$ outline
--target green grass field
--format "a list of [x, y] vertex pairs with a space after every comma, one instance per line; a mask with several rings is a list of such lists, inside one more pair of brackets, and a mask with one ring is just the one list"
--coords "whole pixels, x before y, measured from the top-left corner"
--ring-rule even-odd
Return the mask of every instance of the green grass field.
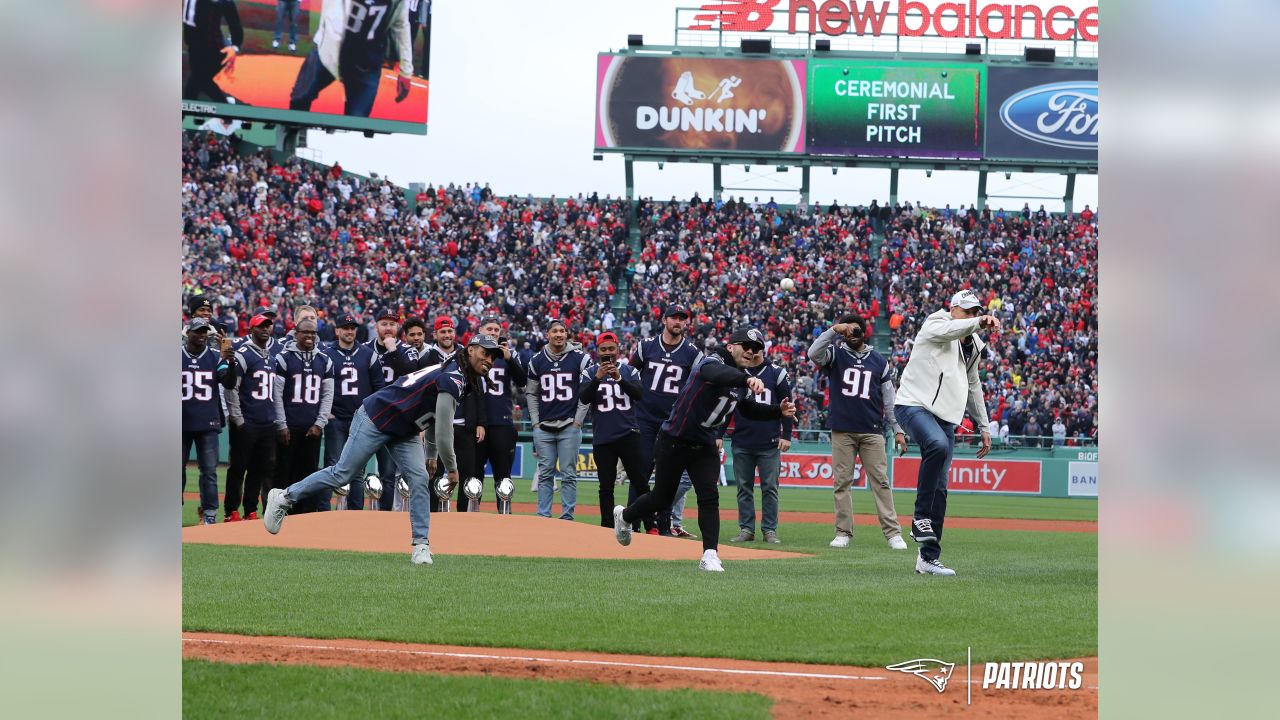
[[[747, 720], [770, 718], [771, 699], [755, 694], [682, 690], [656, 691], [578, 682], [522, 680], [486, 677], [446, 676], [385, 672], [359, 669], [266, 665], [236, 665], [190, 660], [183, 662], [183, 716], [187, 718], [268, 717], [279, 720], [371, 717], [386, 718], [440, 718], [485, 720], [501, 717], [541, 720], [615, 718], [668, 720], [672, 718], [719, 718]], [[254, 693], [237, 689], [258, 688]]]
[[727, 562], [724, 575], [700, 573], [693, 560], [676, 562], [440, 556], [430, 568], [411, 566], [405, 554], [374, 554], [195, 545], [184, 545], [183, 627], [192, 631], [360, 639], [866, 665], [882, 665], [906, 658], [963, 656], [968, 645], [985, 659], [1061, 658], [1097, 654], [1097, 538], [1095, 534], [957, 530], [947, 532], [945, 558], [961, 575], [949, 579], [918, 576], [912, 570], [914, 551], [893, 553], [884, 546], [877, 528], [860, 527], [849, 550], [828, 549], [829, 527], [795, 523], [787, 527], [783, 549], [817, 554], [813, 558]]

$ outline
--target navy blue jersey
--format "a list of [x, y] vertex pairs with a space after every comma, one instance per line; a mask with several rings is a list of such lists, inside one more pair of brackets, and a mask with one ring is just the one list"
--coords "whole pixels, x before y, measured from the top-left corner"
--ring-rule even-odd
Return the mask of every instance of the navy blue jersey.
[[190, 356], [184, 346], [181, 350], [182, 414], [182, 432], [195, 432], [221, 429], [224, 424], [220, 393], [218, 387], [217, 369], [220, 359], [220, 353], [208, 347], [200, 355]]
[[638, 421], [651, 425], [658, 425], [667, 419], [681, 390], [688, 381], [695, 363], [702, 359], [702, 353], [685, 337], [674, 349], [668, 350], [661, 341], [661, 335], [642, 341], [629, 362], [640, 373], [643, 394], [637, 410]]
[[351, 351], [344, 351], [335, 343], [323, 351], [333, 363], [334, 371], [334, 396], [331, 412], [337, 419], [350, 420], [363, 401], [373, 392], [375, 380], [381, 380], [382, 368], [372, 350], [365, 344], [355, 344]]
[[[793, 422], [793, 418], [786, 418], [765, 420], [753, 419], [745, 415], [739, 410], [735, 415], [732, 442], [735, 447], [754, 449], [776, 448], [780, 439], [790, 440]], [[765, 393], [753, 397], [757, 402], [769, 405], [779, 405], [782, 399], [791, 397], [792, 390], [787, 371], [766, 361], [758, 367], [745, 369], [748, 374], [760, 378], [765, 385]]]
[[[609, 377], [599, 383], [596, 400], [591, 406], [593, 428], [592, 432], [593, 444], [601, 445], [617, 441], [630, 433], [638, 430], [635, 408], [630, 397], [624, 392], [619, 380]], [[622, 380], [634, 383], [641, 382], [640, 374], [628, 364], [620, 363], [617, 368]], [[581, 384], [586, 385], [594, 380], [599, 367], [599, 363], [590, 365], [582, 374]]]
[[824, 369], [827, 375], [830, 398], [827, 427], [832, 431], [862, 433], [884, 433], [884, 412], [882, 390], [883, 383], [892, 380], [892, 371], [884, 357], [873, 349], [865, 348], [863, 353], [856, 354], [842, 343], [837, 343], [828, 349]]
[[486, 404], [487, 426], [513, 426], [513, 389], [520, 389], [525, 387], [528, 378], [523, 367], [514, 359], [510, 362], [503, 358], [494, 359], [493, 365], [486, 379], [486, 390], [484, 399]]
[[442, 392], [453, 396], [460, 403], [469, 391], [466, 380], [456, 364], [445, 366], [430, 366], [404, 376], [388, 386], [375, 392], [364, 401], [363, 406], [373, 424], [383, 433], [399, 438], [414, 436], [431, 424], [434, 419], [438, 394]]
[[280, 402], [277, 406], [276, 426], [307, 427], [318, 424], [323, 426], [324, 422], [317, 422], [323, 410], [325, 421], [331, 409], [333, 389], [333, 363], [325, 354], [316, 351], [302, 352], [292, 343], [288, 349], [278, 355], [274, 364], [275, 373], [283, 382], [281, 389]]
[[346, 29], [340, 49], [339, 61], [342, 71], [373, 72], [378, 70], [386, 53], [392, 11], [406, 12], [404, 4], [394, 5], [392, 0], [354, 0], [346, 20]]
[[374, 391], [391, 384], [405, 373], [396, 366], [411, 367], [418, 359], [416, 353], [411, 346], [405, 343], [398, 343], [397, 348], [388, 352], [376, 338], [364, 344], [374, 353], [375, 359], [373, 385]]
[[688, 381], [679, 394], [668, 418], [660, 427], [663, 432], [690, 443], [713, 444], [721, 434], [721, 428], [733, 415], [736, 408], [748, 393], [747, 387], [726, 386], [713, 384], [701, 377], [701, 370], [709, 364], [723, 364], [723, 360], [716, 354], [703, 357], [694, 367]]
[[[235, 398], [233, 405], [238, 405], [238, 413], [248, 425], [275, 425], [275, 410], [272, 394], [274, 382], [274, 360], [282, 346], [278, 343], [270, 343], [265, 355], [250, 341], [242, 344], [235, 354], [238, 370], [237, 384], [233, 391]], [[231, 414], [236, 415], [237, 410], [233, 409]]]
[[[536, 388], [536, 394], [530, 399], [536, 403], [536, 420], [540, 423], [550, 423], [551, 427], [566, 426], [574, 420], [578, 403], [577, 399], [580, 386], [581, 374], [587, 363], [587, 356], [579, 349], [566, 350], [558, 359], [552, 359], [545, 348], [531, 358], [527, 371], [530, 386]], [[531, 401], [531, 414], [535, 410]]]

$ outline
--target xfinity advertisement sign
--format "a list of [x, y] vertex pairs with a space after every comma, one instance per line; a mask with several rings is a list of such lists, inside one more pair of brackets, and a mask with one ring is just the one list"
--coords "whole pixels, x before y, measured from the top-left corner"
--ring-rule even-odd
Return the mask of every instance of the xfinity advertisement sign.
[[1099, 96], [1096, 70], [1063, 70], [1043, 68], [990, 67], [988, 71], [988, 89], [985, 158], [1097, 162], [1099, 127]]

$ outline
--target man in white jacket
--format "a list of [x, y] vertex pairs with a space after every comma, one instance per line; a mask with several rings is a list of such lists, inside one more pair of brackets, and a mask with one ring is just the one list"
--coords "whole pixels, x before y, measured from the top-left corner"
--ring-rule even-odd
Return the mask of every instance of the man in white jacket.
[[954, 433], [967, 411], [982, 431], [981, 447], [976, 457], [985, 457], [992, 445], [988, 419], [977, 366], [985, 344], [974, 334], [981, 329], [999, 331], [1002, 323], [994, 316], [980, 316], [981, 302], [972, 290], [963, 290], [952, 297], [949, 310], [940, 310], [928, 316], [917, 335], [896, 396], [894, 415], [908, 436], [920, 446], [922, 455], [911, 535], [920, 547], [915, 569], [917, 573], [951, 576], [956, 573], [938, 560], [947, 500], [947, 479], [954, 447]]
[[301, 67], [290, 95], [290, 109], [308, 111], [320, 92], [337, 80], [342, 82], [345, 95], [344, 114], [350, 116], [369, 117], [379, 88], [388, 41], [394, 41], [399, 55], [396, 102], [401, 102], [409, 93], [409, 79], [413, 72], [412, 51], [406, 0], [324, 0], [319, 27], [314, 37], [316, 47], [311, 51]]

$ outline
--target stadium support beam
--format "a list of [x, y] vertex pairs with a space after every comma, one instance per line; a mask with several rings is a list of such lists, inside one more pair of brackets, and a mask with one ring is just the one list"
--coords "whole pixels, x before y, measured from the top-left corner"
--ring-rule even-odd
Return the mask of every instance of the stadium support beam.
[[987, 189], [988, 171], [984, 170], [980, 170], [978, 174], [978, 188], [977, 209], [981, 211], [987, 208], [988, 194]]
[[713, 201], [720, 201], [724, 188], [722, 177], [722, 165], [719, 163], [713, 163]]
[[899, 168], [895, 166], [890, 169], [889, 207], [896, 208], [898, 204], [899, 182]]
[[626, 199], [629, 203], [634, 200], [634, 172], [633, 161], [630, 156], [625, 156], [624, 160], [625, 188]]
[[287, 157], [295, 154], [297, 149], [300, 130], [299, 126], [287, 125], [276, 125], [276, 150]]
[[1076, 173], [1071, 172], [1066, 174], [1066, 187], [1063, 199], [1065, 213], [1069, 216], [1073, 213], [1073, 209], [1076, 179]]
[[801, 167], [801, 184], [800, 191], [801, 201], [807, 206], [810, 201], [810, 166], [806, 164]]

